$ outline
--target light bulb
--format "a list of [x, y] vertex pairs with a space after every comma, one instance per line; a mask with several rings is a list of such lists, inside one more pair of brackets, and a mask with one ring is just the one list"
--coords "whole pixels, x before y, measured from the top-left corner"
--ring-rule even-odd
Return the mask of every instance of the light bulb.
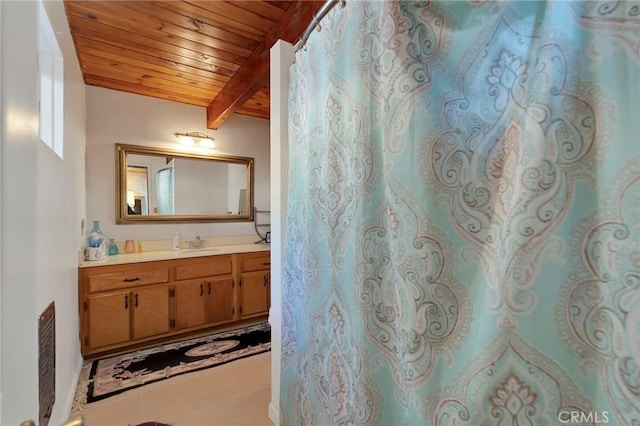
[[213, 140], [209, 138], [205, 138], [200, 141], [200, 146], [206, 148], [215, 148], [215, 144]]
[[180, 144], [192, 146], [195, 145], [195, 142], [193, 138], [189, 136], [183, 135], [178, 138], [178, 141]]

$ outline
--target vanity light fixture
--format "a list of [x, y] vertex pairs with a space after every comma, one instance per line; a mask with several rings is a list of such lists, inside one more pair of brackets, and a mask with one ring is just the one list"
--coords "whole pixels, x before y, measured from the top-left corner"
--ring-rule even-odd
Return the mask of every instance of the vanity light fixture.
[[178, 143], [189, 146], [193, 146], [197, 145], [204, 148], [215, 148], [215, 144], [213, 138], [203, 133], [197, 132], [190, 132], [186, 133], [175, 133], [175, 135], [178, 139]]

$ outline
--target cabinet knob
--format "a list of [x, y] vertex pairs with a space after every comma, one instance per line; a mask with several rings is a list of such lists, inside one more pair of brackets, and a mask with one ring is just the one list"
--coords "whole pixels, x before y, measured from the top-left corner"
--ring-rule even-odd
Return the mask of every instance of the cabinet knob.
[[212, 294], [211, 293], [211, 282], [209, 282], [207, 283], [208, 291], [208, 295]]
[[203, 296], [203, 285], [201, 282], [200, 287], [200, 296]]
[[135, 305], [134, 305], [137, 309], [138, 305], [138, 295], [136, 292], [135, 297]]
[[127, 278], [123, 279], [123, 282], [134, 282], [140, 280], [140, 278], [138, 277], [134, 278]]
[[125, 295], [124, 300], [125, 300], [125, 304], [124, 308], [127, 309], [128, 309], [128, 295]]

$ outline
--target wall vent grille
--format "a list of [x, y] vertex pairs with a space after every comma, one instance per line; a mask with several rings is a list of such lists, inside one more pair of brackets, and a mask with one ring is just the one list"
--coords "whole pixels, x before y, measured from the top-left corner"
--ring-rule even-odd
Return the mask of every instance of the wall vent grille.
[[55, 401], [55, 344], [56, 340], [55, 333], [55, 302], [53, 302], [44, 310], [39, 319], [38, 331], [39, 351], [39, 426], [47, 426], [51, 417], [52, 412]]

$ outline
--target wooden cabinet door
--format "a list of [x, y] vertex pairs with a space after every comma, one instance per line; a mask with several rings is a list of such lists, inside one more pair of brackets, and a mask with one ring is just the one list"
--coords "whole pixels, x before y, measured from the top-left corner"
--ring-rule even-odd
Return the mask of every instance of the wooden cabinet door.
[[216, 323], [232, 321], [235, 317], [234, 300], [234, 289], [233, 280], [230, 276], [225, 278], [208, 278], [206, 285], [206, 321], [209, 323]]
[[175, 285], [175, 329], [179, 330], [201, 325], [205, 323], [205, 290], [206, 282], [203, 280], [196, 280]]
[[170, 331], [169, 320], [169, 285], [159, 285], [155, 286], [140, 288], [132, 290], [133, 304], [133, 339], [139, 339], [167, 333]]
[[268, 279], [269, 272], [265, 270], [261, 271], [242, 273], [241, 292], [241, 310], [240, 314], [244, 318], [268, 313], [268, 290], [269, 286]]
[[130, 325], [131, 295], [129, 291], [123, 290], [87, 296], [88, 307], [87, 311], [88, 327], [88, 347], [93, 349], [126, 342], [130, 340]]

